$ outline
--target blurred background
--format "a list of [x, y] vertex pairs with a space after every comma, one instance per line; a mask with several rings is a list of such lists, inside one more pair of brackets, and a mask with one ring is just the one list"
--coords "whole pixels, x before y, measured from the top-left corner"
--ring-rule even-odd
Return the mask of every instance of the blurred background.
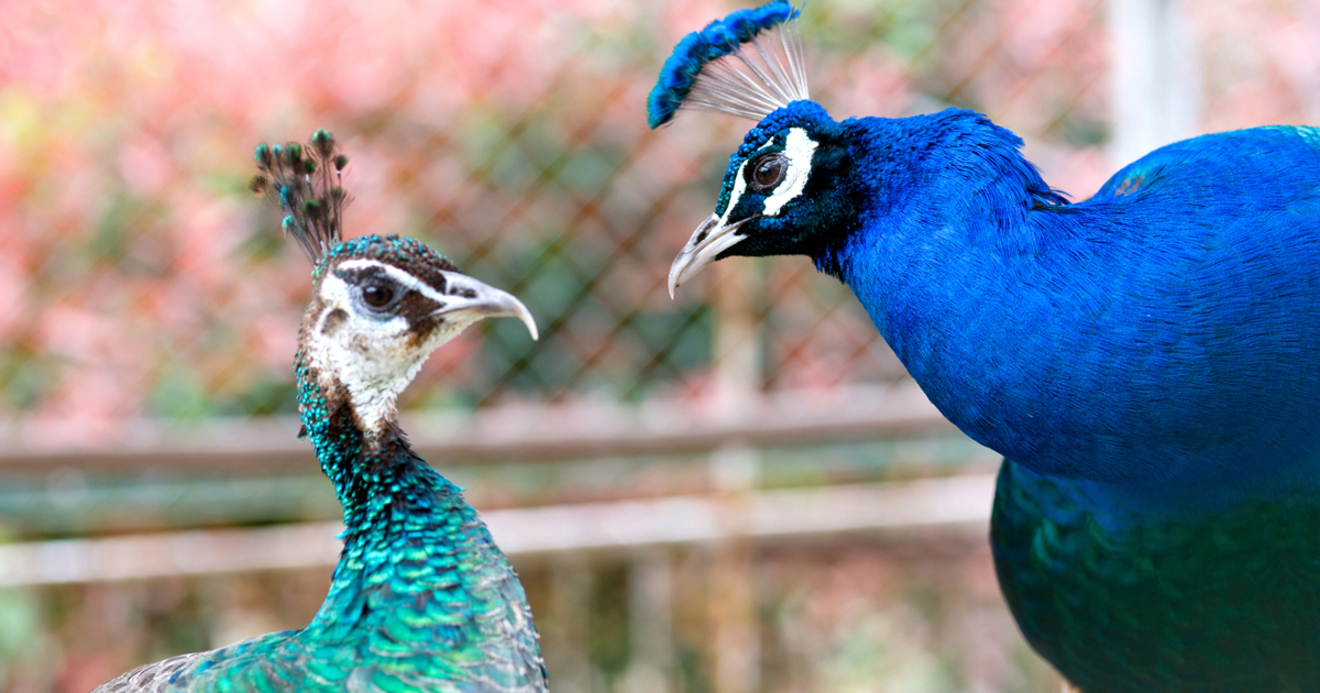
[[[401, 233], [433, 243], [468, 273], [519, 295], [537, 316], [543, 338], [532, 343], [515, 320], [483, 325], [437, 352], [404, 397], [405, 425], [424, 457], [467, 489], [526, 582], [555, 690], [596, 693], [1045, 692], [1060, 684], [1021, 639], [998, 594], [985, 537], [996, 458], [945, 424], [914, 387], [847, 290], [798, 257], [716, 264], [670, 300], [664, 286], [670, 260], [713, 207], [727, 160], [751, 122], [692, 112], [658, 133], [645, 129], [644, 101], [660, 65], [680, 36], [744, 4], [720, 0], [491, 0], [467, 2], [257, 0], [10, 0], [0, 13], [0, 691], [79, 693], [137, 664], [307, 622], [322, 600], [336, 555], [339, 505], [297, 430], [290, 359], [310, 286], [307, 261], [280, 238], [277, 211], [247, 193], [255, 143], [305, 139], [319, 126], [336, 133], [350, 157], [347, 234]], [[1083, 200], [1118, 166], [1160, 144], [1203, 132], [1274, 123], [1320, 123], [1320, 7], [1310, 0], [812, 0], [802, 21], [812, 95], [836, 116], [902, 116], [956, 106], [980, 110], [1026, 139], [1025, 151], [1052, 184]]]

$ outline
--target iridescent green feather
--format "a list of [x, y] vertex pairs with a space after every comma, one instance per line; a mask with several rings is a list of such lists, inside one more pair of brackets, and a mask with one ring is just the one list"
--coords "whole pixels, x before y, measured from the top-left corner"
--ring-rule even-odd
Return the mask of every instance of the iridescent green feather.
[[97, 691], [344, 691], [545, 691], [545, 675], [525, 595], [513, 570], [460, 490], [411, 453], [400, 436], [384, 446], [383, 455], [359, 454], [360, 440], [346, 433], [344, 411], [329, 406], [301, 367], [300, 382], [308, 433], [346, 503], [345, 546], [324, 605], [307, 628], [270, 635], [155, 665], [158, 675], [141, 680], [152, 671], [136, 672]]
[[992, 540], [1001, 587], [1027, 640], [1085, 693], [1221, 693], [1320, 691], [1320, 673], [1313, 658], [1320, 649], [1320, 629], [1313, 617], [1320, 609], [1320, 503], [1308, 493], [1242, 504], [1217, 516], [1154, 522], [1137, 507], [1125, 524], [1120, 513], [1101, 518], [1088, 509], [1086, 494], [1076, 481], [1034, 474], [1008, 461], [1001, 470], [992, 523]]

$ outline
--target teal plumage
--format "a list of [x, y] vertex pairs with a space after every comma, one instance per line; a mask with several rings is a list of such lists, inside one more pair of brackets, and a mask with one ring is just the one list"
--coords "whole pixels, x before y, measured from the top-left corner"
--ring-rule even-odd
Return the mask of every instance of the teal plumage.
[[306, 628], [261, 636], [208, 652], [191, 654], [134, 672], [102, 687], [97, 691], [447, 691], [545, 691], [545, 675], [526, 599], [519, 580], [460, 491], [409, 451], [404, 440], [393, 435], [382, 447], [341, 458], [361, 472], [346, 472], [337, 488], [346, 503], [344, 549], [323, 605]]
[[[303, 320], [295, 363], [298, 399], [305, 433], [344, 507], [344, 545], [327, 597], [311, 622], [302, 629], [268, 634], [210, 651], [184, 655], [139, 668], [98, 688], [98, 693], [129, 691], [359, 692], [534, 693], [547, 691], [547, 679], [526, 597], [515, 572], [459, 489], [414, 454], [395, 419], [393, 399], [434, 349], [475, 321], [494, 315], [518, 316], [536, 333], [527, 310], [511, 296], [458, 273], [446, 258], [411, 238], [368, 236], [340, 243], [338, 223], [320, 224], [306, 215], [306, 200], [344, 201], [336, 179], [290, 193], [284, 182], [290, 175], [287, 155], [258, 149], [258, 162], [266, 161], [256, 188], [274, 187], [289, 216], [285, 226], [315, 260], [313, 300]], [[333, 154], [333, 141], [321, 130], [307, 150], [318, 147], [342, 170], [342, 155]]]
[[[1155, 522], [1140, 504], [1128, 513], [1088, 496], [1095, 492], [1071, 480], [1036, 473], [1006, 460], [1000, 471], [990, 534], [1002, 591], [1029, 643], [1086, 691], [1184, 691], [1200, 693], [1281, 693], [1310, 690], [1319, 679], [1316, 657], [1320, 649], [1320, 587], [1320, 507], [1311, 493], [1286, 494], [1272, 499], [1238, 503], [1224, 512], [1193, 518], [1171, 518]], [[1107, 509], [1102, 518], [1093, 509], [1099, 505]]]

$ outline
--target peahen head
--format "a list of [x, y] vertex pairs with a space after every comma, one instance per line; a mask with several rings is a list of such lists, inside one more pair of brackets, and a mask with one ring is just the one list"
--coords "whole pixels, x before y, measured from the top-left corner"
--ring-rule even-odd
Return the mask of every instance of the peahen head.
[[299, 342], [307, 363], [321, 375], [323, 388], [336, 382], [344, 387], [364, 431], [378, 431], [394, 419], [394, 401], [433, 351], [482, 318], [504, 316], [520, 318], [536, 338], [536, 324], [527, 308], [513, 296], [461, 273], [449, 260], [421, 242], [409, 238], [366, 236], [334, 245], [317, 266], [314, 296], [305, 314]]
[[340, 241], [342, 211], [347, 199], [339, 182], [346, 160], [327, 131], [319, 130], [305, 148], [296, 143], [272, 147], [260, 145], [255, 153], [260, 172], [251, 187], [260, 192], [273, 191], [286, 213], [283, 229], [302, 246], [315, 264], [313, 297], [305, 314], [299, 338], [300, 376], [313, 377], [325, 397], [345, 399], [360, 427], [369, 437], [386, 429], [395, 420], [395, 400], [433, 351], [484, 317], [515, 316], [537, 337], [536, 325], [528, 309], [513, 296], [459, 272], [452, 262], [425, 244], [410, 238], [371, 235]]

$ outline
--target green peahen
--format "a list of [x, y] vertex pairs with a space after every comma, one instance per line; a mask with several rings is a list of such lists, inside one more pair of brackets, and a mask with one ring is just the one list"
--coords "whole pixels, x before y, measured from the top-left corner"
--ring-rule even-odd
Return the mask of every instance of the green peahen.
[[307, 145], [258, 146], [254, 191], [275, 193], [286, 213], [284, 228], [313, 259], [313, 298], [303, 318], [295, 363], [298, 399], [304, 431], [344, 508], [344, 546], [324, 603], [306, 628], [263, 635], [214, 650], [182, 655], [136, 669], [99, 687], [96, 692], [363, 692], [531, 693], [547, 691], [547, 679], [529, 606], [517, 576], [462, 492], [414, 453], [396, 420], [395, 401], [432, 351], [486, 316], [513, 316], [523, 321], [535, 339], [536, 324], [524, 305], [509, 294], [459, 273], [451, 262], [421, 242], [409, 238], [369, 236], [341, 241], [341, 221], [346, 200], [339, 177], [347, 161], [328, 132], [319, 130]]
[[697, 230], [671, 267], [670, 291], [714, 260], [730, 256], [803, 255], [851, 288], [881, 333], [934, 404], [969, 436], [1004, 455], [991, 522], [991, 541], [1002, 592], [1029, 643], [1084, 693], [1294, 693], [1320, 691], [1320, 243], [1320, 130], [1308, 127], [1268, 127], [1204, 136], [1161, 148], [1121, 170], [1090, 199], [1072, 204], [1020, 154], [1021, 139], [978, 113], [954, 109], [904, 119], [858, 118], [837, 122], [807, 96], [793, 6], [781, 0], [716, 21], [682, 40], [662, 71], [648, 103], [651, 126], [661, 126], [681, 107], [715, 110], [760, 120], [731, 159], [715, 212]]

